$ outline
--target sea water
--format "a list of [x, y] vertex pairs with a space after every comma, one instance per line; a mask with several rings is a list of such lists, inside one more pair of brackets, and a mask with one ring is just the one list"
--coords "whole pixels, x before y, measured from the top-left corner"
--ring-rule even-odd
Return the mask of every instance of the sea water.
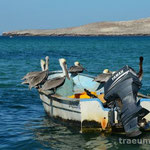
[[[51, 149], [55, 150], [60, 149], [65, 150], [74, 149], [72, 150], [87, 149], [125, 149], [129, 148], [136, 149], [150, 149], [150, 144], [139, 144], [121, 143], [118, 138], [127, 139], [125, 135], [98, 133], [91, 132], [82, 134], [73, 127], [71, 129], [64, 125], [58, 122], [53, 122], [45, 113], [37, 91], [35, 89], [29, 90], [27, 86], [21, 84], [21, 78], [28, 72], [41, 70], [40, 65], [40, 59], [44, 59], [46, 55], [50, 57], [50, 62], [49, 71], [60, 70], [61, 68], [58, 61], [59, 58], [65, 58], [67, 61], [68, 69], [75, 61], [79, 61], [89, 72], [87, 73], [95, 76], [100, 73], [106, 68], [112, 71], [118, 70], [125, 65], [129, 65], [138, 72], [139, 68], [139, 57], [143, 55], [144, 59], [143, 65], [144, 71], [141, 92], [144, 94], [150, 94], [150, 37], [1, 37], [0, 38], [0, 150], [46, 150]], [[150, 132], [142, 134], [141, 138], [146, 139], [150, 139]]]

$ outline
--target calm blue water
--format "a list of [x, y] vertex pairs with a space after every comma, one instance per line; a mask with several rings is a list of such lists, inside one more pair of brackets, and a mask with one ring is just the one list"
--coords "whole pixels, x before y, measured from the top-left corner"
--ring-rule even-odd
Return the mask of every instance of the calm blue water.
[[[125, 149], [129, 148], [136, 149], [150, 149], [150, 145], [147, 144], [143, 145], [129, 145], [119, 144], [118, 137], [127, 138], [123, 135], [109, 135], [97, 133], [89, 133], [81, 134], [75, 130], [71, 130], [65, 126], [58, 123], [53, 122], [46, 116], [38, 94], [36, 90], [28, 90], [27, 86], [21, 85], [21, 78], [28, 72], [36, 70], [40, 70], [40, 59], [45, 57], [47, 54], [50, 58], [50, 70], [60, 69], [58, 61], [59, 58], [66, 58], [68, 66], [73, 65], [73, 62], [78, 60], [89, 72], [91, 74], [95, 75], [101, 72], [106, 68], [112, 70], [116, 70], [127, 64], [129, 65], [138, 71], [139, 56], [144, 56], [144, 70], [143, 85], [141, 91], [145, 94], [150, 93], [150, 37], [15, 37], [11, 38], [7, 37], [0, 37], [0, 150], [37, 150], [60, 149], [67, 150], [71, 149], [75, 150], [84, 149], [88, 150], [95, 149]], [[143, 138], [150, 139], [150, 133], [144, 133]]]

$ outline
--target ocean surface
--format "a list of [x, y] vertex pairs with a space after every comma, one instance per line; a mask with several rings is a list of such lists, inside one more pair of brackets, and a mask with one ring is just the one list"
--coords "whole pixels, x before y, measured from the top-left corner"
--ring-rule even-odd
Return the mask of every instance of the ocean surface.
[[[150, 149], [150, 144], [123, 144], [119, 143], [119, 138], [126, 138], [125, 135], [98, 133], [91, 132], [82, 134], [73, 127], [71, 129], [64, 125], [58, 122], [53, 122], [45, 113], [37, 91], [35, 89], [29, 90], [27, 86], [21, 84], [21, 78], [28, 72], [41, 70], [40, 65], [40, 59], [44, 59], [47, 54], [50, 58], [50, 65], [49, 69], [52, 71], [61, 69], [58, 62], [58, 58], [65, 58], [67, 61], [68, 67], [73, 65], [74, 61], [78, 61], [87, 69], [89, 74], [94, 75], [98, 74], [107, 68], [112, 71], [117, 70], [126, 65], [133, 67], [138, 73], [139, 65], [139, 57], [144, 56], [144, 74], [143, 78], [141, 92], [145, 94], [150, 94], [150, 37], [11, 37], [0, 37], [0, 150], [85, 150], [102, 150], [111, 149], [109, 150], [118, 149]], [[141, 138], [150, 139], [150, 132], [142, 134]]]

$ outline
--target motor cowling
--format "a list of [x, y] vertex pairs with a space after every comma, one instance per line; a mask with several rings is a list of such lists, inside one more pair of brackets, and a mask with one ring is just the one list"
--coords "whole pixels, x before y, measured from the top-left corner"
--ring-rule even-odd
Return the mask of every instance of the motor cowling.
[[[113, 102], [111, 101], [116, 102], [117, 99], [120, 99], [122, 106], [120, 106], [121, 113], [120, 114], [120, 118], [127, 136], [132, 137], [140, 135], [141, 133], [138, 126], [138, 119], [139, 115], [141, 117], [145, 116], [148, 112], [137, 103], [137, 94], [142, 85], [135, 71], [130, 67], [126, 65], [115, 73], [105, 84], [104, 87], [104, 91], [105, 97], [104, 97], [107, 102], [108, 103]], [[110, 106], [114, 107], [116, 106], [112, 105]]]

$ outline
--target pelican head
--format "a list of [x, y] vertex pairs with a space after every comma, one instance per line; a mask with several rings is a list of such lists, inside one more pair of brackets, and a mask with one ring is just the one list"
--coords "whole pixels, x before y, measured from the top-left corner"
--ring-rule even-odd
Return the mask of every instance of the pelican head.
[[40, 61], [42, 71], [44, 71], [46, 66], [46, 64], [44, 60], [42, 58]]
[[80, 66], [80, 64], [77, 60], [76, 62], [74, 62], [75, 67], [76, 66]]
[[142, 56], [139, 58], [140, 62], [144, 62], [143, 61], [144, 58]]
[[62, 64], [66, 64], [66, 59], [62, 58], [58, 60], [60, 61], [59, 62]]
[[47, 56], [45, 57], [46, 63], [45, 70], [48, 70], [49, 68], [49, 56]]
[[70, 80], [69, 74], [68, 73], [67, 66], [66, 59], [62, 58], [58, 60], [60, 61], [59, 62], [62, 69], [64, 75]]
[[103, 73], [109, 73], [111, 72], [107, 69], [105, 69], [104, 68]]

